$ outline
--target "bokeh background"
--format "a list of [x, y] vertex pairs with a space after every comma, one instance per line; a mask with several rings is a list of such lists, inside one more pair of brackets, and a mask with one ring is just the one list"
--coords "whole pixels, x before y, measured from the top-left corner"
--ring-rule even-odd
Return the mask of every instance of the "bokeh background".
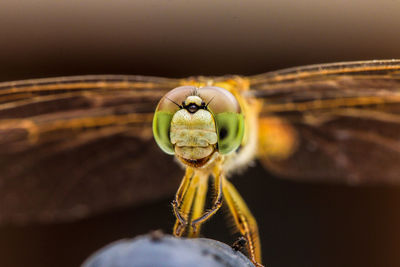
[[[48, 0], [22, 1], [5, 0], [0, 3], [0, 81], [28, 78], [88, 74], [133, 74], [178, 77], [194, 75], [255, 74], [287, 67], [337, 61], [400, 58], [400, 1], [341, 0], [337, 1], [238, 0], [200, 1], [174, 0], [120, 0], [52, 1]], [[265, 264], [271, 266], [400, 266], [400, 187], [367, 186], [351, 187], [341, 185], [313, 184], [288, 181], [272, 176], [259, 165], [232, 179], [259, 222]], [[110, 211], [73, 222], [60, 222], [53, 224], [0, 225], [0, 266], [77, 266], [94, 251], [114, 240], [131, 237], [157, 229], [169, 232], [175, 220], [170, 207], [171, 196], [165, 199]], [[225, 224], [225, 216], [221, 213], [204, 226], [204, 235], [230, 243], [234, 240]]]

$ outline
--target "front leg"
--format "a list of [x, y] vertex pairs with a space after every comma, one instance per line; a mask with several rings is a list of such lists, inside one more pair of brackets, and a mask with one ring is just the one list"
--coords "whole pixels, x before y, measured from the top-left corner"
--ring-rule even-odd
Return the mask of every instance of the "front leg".
[[211, 208], [204, 213], [199, 217], [192, 220], [191, 226], [193, 230], [193, 233], [196, 234], [199, 225], [200, 225], [210, 218], [210, 217], [216, 213], [221, 206], [222, 204], [222, 183], [224, 179], [224, 177], [222, 173], [218, 168], [217, 174], [215, 176], [215, 182], [214, 184], [217, 195]]
[[[209, 174], [207, 173], [200, 175], [200, 176], [194, 201], [190, 214], [192, 218], [197, 218], [201, 216], [204, 212], [204, 207], [208, 189]], [[200, 232], [200, 226], [197, 226], [196, 232], [193, 232], [193, 230], [191, 227], [188, 229], [187, 236], [192, 238], [194, 237], [198, 237]]]
[[182, 236], [185, 229], [189, 222], [188, 214], [189, 214], [193, 201], [197, 187], [199, 177], [195, 174], [193, 168], [187, 168], [185, 175], [178, 190], [172, 203], [173, 209], [176, 219], [177, 219], [172, 233], [176, 236]]

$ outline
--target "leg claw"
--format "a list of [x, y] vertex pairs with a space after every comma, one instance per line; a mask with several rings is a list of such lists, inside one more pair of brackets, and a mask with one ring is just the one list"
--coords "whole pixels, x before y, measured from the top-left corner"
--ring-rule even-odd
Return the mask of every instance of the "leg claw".
[[197, 232], [197, 225], [195, 224], [191, 224], [191, 226], [194, 234], [195, 233]]

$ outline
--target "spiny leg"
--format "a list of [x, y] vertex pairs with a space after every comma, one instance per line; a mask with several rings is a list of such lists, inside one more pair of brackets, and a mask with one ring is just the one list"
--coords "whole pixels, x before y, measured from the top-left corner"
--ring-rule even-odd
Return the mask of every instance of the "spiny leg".
[[175, 201], [178, 207], [181, 205], [181, 202], [190, 182], [193, 177], [194, 172], [193, 168], [187, 167], [183, 178], [175, 196], [175, 198], [174, 203]]
[[174, 207], [174, 211], [176, 218], [176, 222], [174, 226], [173, 233], [176, 236], [182, 236], [187, 225], [188, 225], [190, 220], [189, 216], [193, 201], [196, 191], [197, 184], [196, 184], [194, 179], [193, 179], [184, 197], [180, 208], [175, 208], [175, 205]]
[[186, 170], [185, 174], [178, 189], [174, 199], [172, 202], [173, 210], [177, 219], [179, 219], [184, 224], [185, 220], [179, 211], [181, 207], [183, 198], [193, 178], [194, 171], [193, 169], [188, 167]]
[[189, 220], [188, 216], [190, 212], [196, 191], [199, 178], [196, 174], [193, 174], [193, 171], [187, 171], [180, 187], [172, 204], [173, 206], [174, 213], [177, 219], [172, 233], [176, 236], [182, 236], [185, 228], [188, 224]]
[[[208, 174], [204, 174], [199, 177], [198, 187], [197, 185], [197, 190], [191, 214], [192, 214], [192, 218], [197, 218], [201, 216], [203, 214], [204, 210], [205, 201], [207, 194], [209, 176]], [[196, 237], [199, 235], [200, 231], [200, 225], [199, 225], [196, 232], [195, 233], [191, 227], [188, 232], [188, 237]]]
[[224, 179], [223, 184], [223, 193], [225, 200], [234, 219], [235, 223], [239, 230], [242, 235], [244, 235], [247, 240], [247, 248], [249, 253], [249, 257], [256, 266], [263, 266], [261, 263], [261, 247], [260, 243], [258, 230], [257, 223], [244, 201], [240, 195], [234, 187], [228, 180]]
[[223, 185], [222, 184], [225, 179], [222, 172], [221, 171], [219, 166], [217, 166], [214, 171], [214, 176], [215, 178], [214, 185], [216, 193], [216, 197], [213, 204], [211, 208], [205, 212], [199, 217], [192, 217], [194, 218], [192, 221], [191, 226], [193, 230], [193, 231], [196, 235], [197, 230], [197, 226], [202, 224], [218, 211], [222, 204], [222, 189]]

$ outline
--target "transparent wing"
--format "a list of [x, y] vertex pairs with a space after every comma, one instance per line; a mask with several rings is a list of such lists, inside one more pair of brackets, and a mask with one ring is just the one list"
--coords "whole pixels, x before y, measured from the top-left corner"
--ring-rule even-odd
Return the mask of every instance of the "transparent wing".
[[150, 77], [100, 75], [60, 78], [56, 78], [0, 83], [0, 223], [13, 222], [45, 221], [70, 220], [113, 208], [136, 204], [146, 201], [153, 200], [172, 193], [176, 188], [182, 175], [179, 169], [169, 156], [163, 154], [153, 141], [151, 128], [152, 116], [158, 101], [167, 91], [179, 85], [179, 80]]
[[[277, 157], [264, 153], [259, 157], [266, 167], [280, 175], [294, 179], [354, 183], [375, 183], [400, 184], [400, 60], [383, 60], [378, 61], [339, 63], [294, 68], [250, 77], [251, 95], [263, 100], [262, 118], [275, 117], [279, 118], [279, 123], [287, 126], [287, 129], [292, 129], [296, 140], [293, 151], [288, 157]], [[261, 137], [268, 133], [261, 131]]]

